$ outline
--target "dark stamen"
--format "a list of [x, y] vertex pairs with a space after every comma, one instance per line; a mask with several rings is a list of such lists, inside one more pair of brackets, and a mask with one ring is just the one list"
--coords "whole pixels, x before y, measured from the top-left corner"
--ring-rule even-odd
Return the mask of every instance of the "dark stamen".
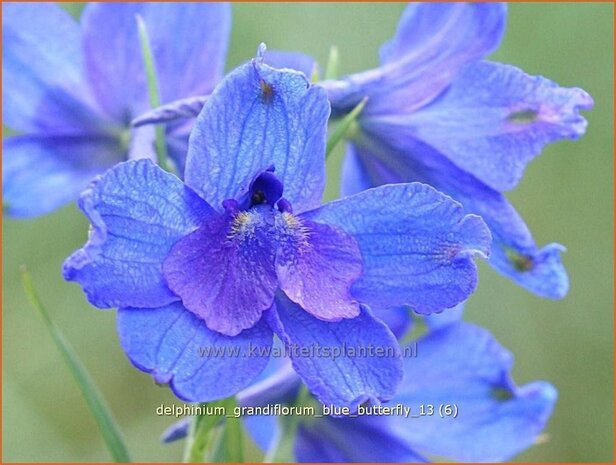
[[251, 206], [259, 205], [262, 204], [266, 203], [267, 199], [265, 193], [261, 190], [257, 190], [253, 192], [251, 199]]

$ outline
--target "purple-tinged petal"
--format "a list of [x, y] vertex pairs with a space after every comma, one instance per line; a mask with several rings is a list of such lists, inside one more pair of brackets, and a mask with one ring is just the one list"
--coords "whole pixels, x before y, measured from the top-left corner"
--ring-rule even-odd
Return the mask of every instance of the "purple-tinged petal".
[[[470, 324], [460, 322], [431, 333], [418, 341], [420, 356], [406, 359], [404, 381], [394, 401], [410, 406], [418, 414], [419, 405], [433, 404], [435, 410], [434, 415], [413, 419], [395, 418], [399, 428], [404, 430], [409, 444], [421, 452], [466, 462], [501, 462], [533, 444], [544, 428], [552, 412], [557, 396], [556, 389], [546, 382], [534, 382], [521, 387], [515, 386], [510, 378], [513, 361], [512, 355], [497, 342], [486, 330]], [[455, 406], [458, 415], [445, 415], [442, 419], [439, 410], [441, 405]]]
[[269, 358], [268, 350], [272, 343], [272, 333], [266, 324], [260, 323], [234, 337], [229, 337], [210, 330], [202, 320], [176, 302], [164, 307], [143, 309], [135, 308], [123, 308], [118, 311], [118, 329], [121, 345], [133, 364], [141, 370], [151, 374], [158, 384], [168, 383], [175, 394], [181, 399], [191, 402], [207, 402], [231, 396], [250, 384], [266, 366]]
[[368, 118], [362, 123], [367, 131], [382, 134], [397, 132], [425, 142], [447, 157], [455, 164], [492, 188], [500, 192], [514, 188], [522, 176], [526, 165], [539, 154], [545, 145], [565, 138], [577, 139], [585, 133], [587, 122], [578, 112], [592, 108], [593, 101], [589, 94], [578, 88], [564, 88], [541, 76], [531, 76], [512, 66], [489, 62], [481, 62], [471, 66], [458, 77], [447, 91], [429, 106], [413, 114], [398, 114], [384, 115], [374, 119]]
[[264, 63], [276, 69], [290, 69], [302, 72], [308, 79], [312, 79], [313, 74], [318, 73], [318, 64], [315, 59], [308, 55], [302, 53], [285, 51], [269, 50], [264, 55]]
[[417, 313], [428, 314], [452, 307], [464, 300], [474, 291], [477, 280], [477, 271], [473, 259], [474, 254], [488, 256], [491, 236], [482, 219], [474, 215], [464, 215], [460, 204], [423, 183], [381, 186], [325, 205], [304, 215], [310, 219], [338, 226], [357, 240], [364, 260], [364, 274], [352, 287], [353, 296], [373, 307], [378, 316], [378, 308], [410, 305]]
[[192, 3], [157, 2], [131, 3], [93, 3], [87, 4], [82, 16], [83, 42], [87, 70], [91, 85], [101, 105], [115, 119], [126, 124], [148, 108], [148, 98], [144, 63], [137, 29], [136, 14], [143, 18], [148, 31], [160, 89], [162, 102], [166, 103], [180, 98], [209, 93], [222, 76], [231, 20], [229, 4], [200, 2]]
[[176, 177], [162, 170], [148, 159], [121, 163], [96, 180], [82, 195], [79, 202], [80, 207], [93, 224], [88, 242], [65, 261], [63, 271], [65, 279], [78, 282], [83, 288], [90, 302], [99, 308], [134, 306], [153, 308], [168, 304], [179, 299], [168, 287], [163, 277], [162, 262], [177, 241], [197, 228], [202, 221], [214, 212], [211, 208]]
[[320, 203], [325, 183], [325, 142], [329, 105], [323, 89], [311, 86], [301, 73], [293, 71], [279, 71], [262, 64], [256, 59], [232, 72], [215, 90], [206, 103], [196, 123], [191, 136], [185, 175], [187, 184], [194, 189], [215, 208], [220, 208], [223, 201], [232, 198], [239, 199], [245, 196], [256, 176], [273, 165], [277, 176], [284, 184], [284, 197], [290, 201], [298, 212], [315, 207]]
[[3, 124], [22, 132], [52, 133], [56, 135], [82, 135], [86, 133], [99, 132], [105, 123], [98, 114], [82, 74], [82, 56], [80, 48], [80, 32], [78, 24], [59, 6], [53, 3], [22, 3], [10, 2], [2, 4], [2, 76]]
[[275, 255], [274, 217], [269, 207], [240, 212], [227, 212], [222, 215], [214, 215], [202, 224], [200, 228], [178, 241], [164, 261], [164, 276], [171, 290], [180, 296], [185, 307], [205, 321], [209, 329], [233, 336], [257, 324], [263, 312], [271, 307], [277, 285], [274, 261]]
[[360, 315], [352, 319], [344, 319], [339, 322], [327, 322], [317, 319], [291, 301], [282, 293], [277, 293], [276, 304], [264, 316], [274, 331], [285, 344], [289, 351], [293, 366], [311, 391], [322, 404], [348, 407], [353, 411], [361, 404], [367, 401], [384, 401], [392, 399], [402, 375], [399, 348], [394, 336], [385, 324], [374, 318], [368, 308], [362, 307]]
[[460, 169], [432, 148], [415, 140], [402, 137], [392, 132], [386, 143], [373, 136], [369, 140], [362, 140], [369, 148], [354, 146], [348, 152], [342, 184], [348, 194], [363, 186], [416, 181], [427, 183], [462, 203], [466, 212], [480, 215], [489, 227], [493, 238], [490, 259], [490, 264], [498, 271], [530, 291], [542, 297], [557, 299], [564, 297], [568, 289], [568, 278], [560, 257], [561, 246], [549, 245], [541, 249], [537, 247], [530, 231], [518, 213], [503, 195], [495, 191]]
[[77, 198], [79, 193], [84, 190], [94, 177], [109, 168], [122, 159], [122, 150], [118, 141], [104, 136], [18, 136], [3, 140], [2, 167], [3, 211], [9, 215], [22, 218], [36, 216], [47, 213]]
[[276, 258], [276, 270], [280, 287], [290, 299], [315, 317], [327, 321], [338, 321], [343, 318], [351, 318], [360, 314], [359, 305], [350, 292], [351, 286], [362, 274], [362, 258], [357, 244], [353, 238], [338, 228], [297, 217], [289, 213], [284, 213], [278, 217], [279, 249]]
[[419, 463], [428, 462], [425, 458], [418, 454], [408, 443], [408, 439], [392, 428], [390, 419], [386, 417], [374, 417], [340, 418], [324, 417], [316, 421], [300, 423], [294, 448], [296, 459], [300, 462], [368, 463]]
[[414, 3], [408, 6], [403, 16], [395, 38], [385, 46], [381, 53], [385, 63], [379, 68], [349, 76], [340, 81], [327, 81], [322, 84], [327, 90], [334, 114], [344, 114], [356, 106], [367, 95], [369, 99], [361, 117], [391, 114], [410, 113], [432, 101], [448, 86], [465, 66], [486, 56], [497, 48], [504, 31], [506, 16], [506, 5], [502, 3], [478, 3]]

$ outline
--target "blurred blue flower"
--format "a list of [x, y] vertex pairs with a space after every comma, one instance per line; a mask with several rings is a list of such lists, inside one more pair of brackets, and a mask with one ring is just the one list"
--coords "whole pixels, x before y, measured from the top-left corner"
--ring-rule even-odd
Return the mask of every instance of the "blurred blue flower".
[[594, 102], [585, 91], [577, 88], [563, 88], [540, 76], [529, 76], [516, 67], [482, 60], [499, 46], [505, 27], [506, 5], [495, 3], [414, 3], [406, 7], [394, 38], [382, 47], [380, 55], [382, 64], [379, 68], [323, 83], [328, 92], [334, 118], [346, 114], [368, 96], [367, 102], [352, 133], [343, 168], [343, 194], [348, 195], [376, 185], [415, 181], [424, 182], [460, 201], [467, 212], [482, 215], [494, 235], [490, 263], [498, 271], [537, 295], [550, 298], [562, 298], [568, 291], [568, 279], [559, 254], [564, 248], [558, 244], [551, 244], [541, 249], [537, 247], [527, 226], [502, 193], [516, 187], [528, 162], [539, 154], [544, 145], [565, 138], [576, 139], [585, 133], [586, 121], [578, 111], [591, 108]]
[[[31, 217], [47, 213], [76, 198], [94, 177], [121, 161], [131, 158], [155, 158], [153, 127], [146, 127], [130, 132], [130, 120], [149, 109], [147, 84], [137, 28], [136, 14], [142, 17], [148, 29], [157, 72], [162, 102], [167, 102], [196, 94], [207, 94], [221, 78], [225, 59], [231, 19], [229, 5], [210, 3], [92, 3], [86, 5], [79, 25], [58, 5], [51, 3], [7, 3], [2, 6], [3, 32], [3, 123], [18, 134], [3, 141], [3, 190], [4, 212], [17, 217]], [[168, 152], [181, 168], [187, 148], [188, 126], [177, 124], [167, 127]]]
[[[93, 225], [88, 243], [65, 261], [64, 278], [79, 282], [93, 305], [103, 308], [119, 307], [118, 321], [121, 344], [133, 363], [161, 383], [169, 383], [179, 398], [191, 401], [207, 401], [232, 395], [250, 383], [263, 369], [269, 358], [274, 332], [288, 348], [295, 369], [322, 403], [355, 406], [369, 399], [390, 400], [402, 375], [396, 339], [386, 325], [371, 315], [382, 307], [409, 305], [423, 313], [441, 311], [466, 299], [477, 284], [473, 254], [487, 255], [491, 237], [480, 217], [462, 214], [462, 206], [427, 186], [418, 183], [379, 187], [320, 207], [325, 183], [325, 137], [330, 108], [324, 89], [310, 85], [301, 72], [275, 70], [256, 59], [232, 72], [210, 95], [191, 132], [184, 182], [147, 160], [122, 162], [95, 181], [78, 202]], [[385, 357], [358, 356], [345, 352], [347, 348], [371, 346], [385, 349]], [[295, 353], [292, 348], [323, 347], [330, 355]], [[203, 353], [203, 348], [217, 347], [216, 353]], [[330, 356], [334, 348], [341, 351], [338, 358]]]
[[[404, 378], [395, 397], [382, 407], [396, 409], [398, 405], [411, 408], [410, 416], [405, 416], [402, 409], [392, 410], [391, 415], [371, 416], [368, 409], [358, 417], [338, 416], [310, 417], [300, 415], [297, 435], [293, 442], [295, 457], [299, 462], [423, 462], [429, 459], [443, 459], [467, 462], [496, 462], [506, 460], [537, 442], [551, 414], [557, 398], [557, 392], [548, 382], [538, 381], [519, 387], [510, 379], [514, 357], [485, 330], [469, 323], [456, 322], [431, 331], [417, 341], [417, 357], [406, 358], [404, 362]], [[266, 378], [237, 395], [241, 406], [265, 406], [277, 403], [293, 403], [301, 382], [295, 374], [283, 366]], [[243, 418], [254, 440], [265, 452], [274, 445], [285, 422], [280, 423], [274, 417], [257, 416]], [[173, 426], [163, 436], [163, 441], [168, 442], [185, 437], [188, 421]]]

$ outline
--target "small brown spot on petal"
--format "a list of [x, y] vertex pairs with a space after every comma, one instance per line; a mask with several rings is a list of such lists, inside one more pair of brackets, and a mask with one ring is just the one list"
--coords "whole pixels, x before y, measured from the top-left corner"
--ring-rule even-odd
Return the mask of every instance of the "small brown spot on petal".
[[538, 112], [534, 110], [530, 109], [518, 111], [511, 113], [508, 117], [508, 121], [517, 124], [529, 124], [537, 120]]
[[273, 87], [262, 79], [259, 82], [260, 87], [262, 94], [262, 99], [263, 103], [269, 103], [273, 100], [274, 91]]

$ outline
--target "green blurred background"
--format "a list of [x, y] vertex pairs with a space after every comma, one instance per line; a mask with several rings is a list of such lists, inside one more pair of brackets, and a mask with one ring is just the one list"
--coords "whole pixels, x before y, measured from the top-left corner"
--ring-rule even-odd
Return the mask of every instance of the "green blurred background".
[[[562, 85], [583, 87], [595, 98], [596, 108], [586, 114], [590, 125], [586, 136], [577, 142], [563, 141], [547, 148], [530, 166], [522, 182], [510, 197], [533, 231], [540, 245], [556, 240], [569, 247], [564, 259], [570, 274], [571, 291], [564, 301], [548, 301], [535, 297], [501, 277], [481, 263], [479, 288], [467, 306], [467, 319], [489, 328], [516, 356], [514, 376], [518, 384], [544, 378], [557, 386], [560, 396], [544, 442], [517, 457], [520, 461], [613, 461], [613, 127], [613, 6], [609, 4], [511, 3], [508, 26], [503, 45], [493, 58], [554, 79]], [[181, 457], [181, 444], [165, 446], [158, 443], [159, 434], [173, 419], [154, 415], [158, 405], [175, 401], [167, 389], [156, 387], [148, 376], [132, 368], [117, 343], [114, 312], [91, 309], [77, 285], [63, 282], [59, 269], [64, 258], [84, 242], [88, 226], [85, 219], [73, 204], [47, 217], [26, 221], [3, 220], [3, 431], [4, 461], [105, 461], [109, 458], [86, 406], [39, 317], [27, 304], [20, 285], [18, 267], [27, 263], [43, 298], [56, 321], [78, 351], [116, 415], [137, 461], [178, 461]], [[325, 63], [330, 45], [339, 45], [341, 72], [348, 73], [376, 66], [378, 46], [391, 36], [405, 4], [309, 4], [265, 4], [233, 4], [233, 24], [228, 70], [253, 56], [259, 42], [265, 41], [270, 49], [294, 49], [304, 51]], [[336, 197], [342, 150], [338, 150], [329, 162], [327, 199]], [[83, 5], [71, 4], [67, 6], [77, 17]]]

